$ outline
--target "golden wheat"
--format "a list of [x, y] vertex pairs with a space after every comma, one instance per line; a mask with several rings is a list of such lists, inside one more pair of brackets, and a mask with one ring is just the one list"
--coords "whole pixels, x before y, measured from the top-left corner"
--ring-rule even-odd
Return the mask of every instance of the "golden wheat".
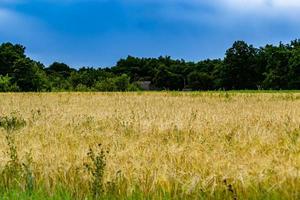
[[[32, 151], [36, 181], [46, 185], [50, 191], [58, 182], [68, 185], [75, 190], [79, 187], [83, 192], [88, 189], [88, 175], [82, 168], [86, 158], [86, 154], [89, 147], [100, 143], [109, 151], [105, 176], [105, 180], [110, 181], [121, 175], [123, 180], [121, 189], [129, 191], [138, 184], [145, 194], [159, 188], [171, 192], [178, 187], [186, 193], [191, 193], [196, 190], [213, 191], [227, 182], [239, 188], [249, 188], [253, 184], [263, 184], [268, 186], [269, 190], [289, 188], [295, 192], [299, 186], [300, 174], [300, 93], [192, 93], [165, 93], [73, 93], [29, 94], [0, 94], [0, 116], [6, 116], [17, 111], [27, 122], [27, 126], [17, 132], [16, 143], [20, 157], [24, 157], [27, 152]], [[5, 142], [4, 130], [0, 129], [0, 167], [5, 165], [9, 158], [5, 153], [8, 147]]]

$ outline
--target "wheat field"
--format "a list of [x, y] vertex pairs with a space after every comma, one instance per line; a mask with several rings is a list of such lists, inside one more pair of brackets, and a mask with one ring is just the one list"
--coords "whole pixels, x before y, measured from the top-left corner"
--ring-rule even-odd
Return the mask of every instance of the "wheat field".
[[[104, 189], [116, 198], [149, 199], [300, 199], [300, 93], [296, 92], [285, 93], [197, 92], [190, 93], [170, 92], [137, 92], [135, 93], [38, 93], [0, 94], [0, 116], [18, 115], [26, 121], [26, 125], [15, 132], [15, 144], [20, 161], [24, 159], [29, 152], [33, 160], [31, 164], [36, 187], [42, 186], [49, 196], [61, 185], [70, 195], [71, 199], [84, 199], [90, 191], [91, 176], [84, 167], [84, 163], [89, 162], [87, 155], [89, 149], [101, 144], [101, 148], [106, 150], [106, 164], [103, 177]], [[5, 129], [0, 128], [0, 169], [4, 169], [10, 159], [8, 154], [9, 146], [5, 138]]]

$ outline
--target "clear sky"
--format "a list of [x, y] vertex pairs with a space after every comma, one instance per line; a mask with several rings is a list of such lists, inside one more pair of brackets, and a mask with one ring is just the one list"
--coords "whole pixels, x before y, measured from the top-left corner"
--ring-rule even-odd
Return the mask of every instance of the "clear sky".
[[157, 57], [161, 55], [169, 55], [175, 58], [181, 58], [192, 61], [196, 61], [206, 58], [219, 58], [224, 56], [224, 52], [236, 40], [244, 40], [257, 46], [265, 45], [267, 42], [276, 44], [280, 41], [287, 42], [300, 37], [300, 0], [294, 0], [0, 0], [0, 43], [9, 41], [15, 43], [20, 43], [27, 47], [27, 54], [31, 57], [42, 62], [47, 65], [54, 61], [64, 62], [74, 67], [89, 66], [97, 67], [114, 65], [117, 60], [128, 55], [143, 57]]

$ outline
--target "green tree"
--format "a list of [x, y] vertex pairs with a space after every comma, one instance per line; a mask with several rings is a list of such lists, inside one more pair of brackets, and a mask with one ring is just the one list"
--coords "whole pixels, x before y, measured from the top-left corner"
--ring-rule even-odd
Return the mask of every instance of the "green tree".
[[70, 76], [71, 78], [71, 73], [76, 71], [76, 70], [63, 63], [55, 62], [52, 64], [47, 68], [45, 70], [47, 74], [51, 91], [65, 91], [74, 89], [72, 87]]
[[53, 75], [60, 76], [64, 78], [66, 78], [70, 77], [71, 73], [75, 71], [76, 70], [69, 67], [69, 66], [64, 63], [55, 62], [49, 66], [46, 70], [47, 74]]
[[51, 74], [52, 75], [48, 75], [49, 86], [52, 92], [53, 91], [69, 91], [73, 90], [73, 89], [70, 78], [63, 78], [63, 77], [59, 75]]
[[117, 89], [115, 84], [112, 78], [108, 78], [110, 79], [106, 79], [101, 81], [96, 82], [95, 86], [94, 87], [95, 90], [98, 91], [107, 91], [111, 92], [112, 91], [116, 91]]
[[25, 47], [22, 46], [17, 44], [18, 45], [14, 45], [10, 43], [4, 43], [0, 45], [0, 75], [6, 75], [9, 74], [10, 76], [13, 70], [13, 66], [17, 60], [21, 59], [26, 57], [24, 53], [25, 53]]
[[70, 80], [73, 87], [74, 88], [76, 88], [78, 84], [84, 85], [88, 88], [93, 88], [97, 82], [110, 78], [114, 77], [115, 75], [108, 70], [106, 69], [98, 68], [100, 69], [88, 68], [81, 68], [77, 71], [75, 71], [71, 73]]
[[287, 76], [288, 85], [288, 89], [300, 89], [300, 44], [299, 46], [295, 46], [297, 47], [292, 51], [292, 54], [289, 60], [289, 64]]
[[194, 90], [208, 90], [213, 89], [213, 78], [211, 76], [204, 72], [200, 72], [194, 71], [195, 72], [191, 72], [188, 76], [188, 84], [189, 88], [193, 89]]
[[127, 91], [128, 88], [130, 84], [130, 79], [128, 75], [124, 74], [120, 76], [113, 79], [114, 83], [116, 87], [116, 90], [121, 91]]
[[265, 77], [263, 84], [264, 89], [287, 89], [289, 80], [288, 79], [289, 67], [289, 63], [290, 63], [294, 62], [296, 65], [295, 61], [290, 60], [292, 54], [288, 46], [281, 44], [277, 47], [272, 45], [267, 45], [264, 49], [264, 58], [266, 61], [266, 72], [264, 73]]
[[13, 84], [12, 82], [12, 78], [7, 75], [5, 76], [0, 75], [0, 92], [14, 92], [19, 90], [19, 89], [16, 84]]
[[154, 86], [161, 89], [174, 90], [182, 90], [184, 87], [184, 81], [183, 76], [170, 72], [164, 64], [162, 64], [158, 69], [156, 74], [153, 80]]
[[123, 75], [114, 77], [112, 78], [107, 78], [103, 80], [96, 82], [94, 89], [97, 91], [136, 91], [140, 89], [135, 85], [130, 83], [130, 78], [128, 75], [124, 74]]
[[243, 41], [236, 41], [231, 48], [226, 51], [226, 55], [225, 57], [223, 66], [220, 73], [222, 84], [225, 89], [256, 89], [258, 84], [257, 75], [257, 68], [258, 68], [256, 60], [257, 56], [257, 49]]
[[17, 84], [21, 91], [42, 91], [49, 90], [49, 86], [48, 84], [47, 77], [44, 70], [43, 69], [43, 65], [40, 63], [33, 61], [28, 58], [24, 58], [26, 59], [20, 59], [14, 64], [13, 69], [13, 81]]

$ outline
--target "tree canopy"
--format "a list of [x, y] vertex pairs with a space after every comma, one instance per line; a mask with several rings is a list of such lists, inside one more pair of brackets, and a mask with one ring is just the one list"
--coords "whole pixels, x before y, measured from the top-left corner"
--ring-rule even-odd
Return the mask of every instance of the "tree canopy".
[[30, 58], [25, 54], [25, 47], [18, 44], [6, 43], [0, 44], [0, 92], [19, 91], [103, 91], [130, 91], [142, 89], [139, 85], [140, 82], [150, 82], [152, 89], [159, 90], [221, 90], [266, 89], [284, 90], [287, 89], [300, 89], [300, 40], [295, 40], [287, 44], [279, 43], [279, 45], [267, 45], [263, 47], [257, 48], [243, 41], [237, 41], [227, 50], [223, 59], [209, 59], [196, 62], [188, 62], [184, 60], [173, 59], [169, 56], [161, 56], [157, 58], [140, 58], [131, 56], [118, 60], [116, 65], [109, 68], [98, 68], [84, 67], [77, 69], [71, 67], [64, 63], [56, 62], [47, 67], [41, 63]]

